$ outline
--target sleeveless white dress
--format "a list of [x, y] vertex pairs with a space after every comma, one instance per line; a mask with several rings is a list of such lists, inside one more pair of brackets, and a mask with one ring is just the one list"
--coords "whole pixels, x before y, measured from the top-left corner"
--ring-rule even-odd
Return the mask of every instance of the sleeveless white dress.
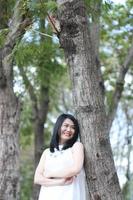
[[[37, 200], [86, 200], [85, 187], [85, 176], [84, 169], [81, 169], [80, 173], [77, 175], [72, 183], [72, 184], [61, 186], [48, 186], [50, 187], [45, 186], [41, 186], [39, 197], [39, 199]], [[72, 152], [71, 148], [68, 149], [60, 151], [56, 150], [55, 151], [54, 153], [51, 153], [49, 149], [46, 154], [45, 170], [54, 171], [57, 169], [60, 170], [67, 167], [71, 167], [73, 163]]]

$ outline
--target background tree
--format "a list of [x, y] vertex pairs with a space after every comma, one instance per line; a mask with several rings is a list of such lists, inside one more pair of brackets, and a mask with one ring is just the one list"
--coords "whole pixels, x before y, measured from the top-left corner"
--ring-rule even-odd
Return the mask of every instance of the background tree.
[[[21, 199], [29, 200], [31, 198], [33, 181], [34, 168], [33, 164], [34, 156], [34, 138], [33, 134], [35, 127], [36, 116], [39, 117], [39, 110], [41, 107], [41, 101], [44, 97], [44, 90], [41, 90], [41, 87], [47, 87], [49, 96], [49, 110], [46, 123], [40, 127], [45, 128], [44, 132], [42, 130], [41, 138], [43, 133], [45, 138], [41, 145], [47, 146], [55, 118], [57, 117], [60, 112], [70, 112], [74, 114], [75, 107], [71, 105], [71, 88], [67, 75], [63, 75], [66, 70], [62, 58], [63, 56], [58, 45], [58, 39], [52, 34], [46, 19], [46, 15], [54, 16], [55, 20], [56, 12], [55, 14], [56, 5], [55, 1], [27, 1], [32, 11], [34, 22], [28, 31], [24, 29], [23, 33], [26, 32], [19, 45], [20, 36], [17, 41], [17, 45], [12, 54], [12, 59], [15, 51], [16, 59], [12, 64], [13, 72], [12, 84], [15, 84], [15, 95], [20, 97], [23, 102], [23, 111], [21, 117], [21, 141], [20, 139], [21, 147]], [[132, 2], [129, 0], [123, 5], [116, 5], [106, 2], [101, 4], [101, 9], [99, 9], [100, 2], [86, 1], [85, 5], [87, 12], [87, 16], [89, 23], [89, 33], [93, 50], [92, 60], [94, 63], [94, 70], [89, 65], [87, 74], [93, 73], [97, 69], [98, 76], [96, 81], [100, 83], [97, 87], [101, 87], [105, 108], [107, 114], [112, 113], [113, 119], [116, 114], [116, 120], [114, 121], [110, 136], [112, 140], [117, 137], [118, 141], [112, 142], [117, 169], [125, 175], [127, 182], [124, 186], [123, 190], [124, 198], [129, 200], [132, 195], [131, 189], [132, 177], [131, 162], [132, 142], [131, 135], [132, 131], [131, 127], [132, 113], [132, 104], [130, 100], [132, 100], [132, 68], [128, 69], [127, 65], [128, 72], [126, 72], [126, 84], [123, 82], [115, 84], [120, 77], [119, 81], [123, 79], [125, 75], [119, 76], [121, 70], [126, 56], [128, 59], [127, 53], [132, 41], [132, 19], [131, 14]], [[0, 41], [1, 48], [4, 48], [6, 37], [9, 32], [8, 26], [11, 26], [12, 19], [8, 20], [12, 15], [12, 11], [15, 1], [9, 2], [1, 1], [2, 11], [0, 15], [1, 22]], [[71, 18], [68, 24], [65, 23], [61, 24], [61, 30], [65, 31], [64, 27], [69, 30], [67, 33], [69, 37], [61, 44], [70, 46], [70, 51], [75, 49], [73, 44], [78, 44], [80, 40], [74, 43], [72, 38], [78, 36], [78, 31], [75, 33], [75, 29], [78, 30], [74, 20]], [[96, 122], [101, 112], [98, 106], [88, 105], [88, 99], [82, 97], [83, 103], [77, 108], [81, 107], [80, 111], [87, 105], [86, 114], [91, 120], [94, 119], [92, 124]], [[104, 150], [102, 150], [102, 154], [93, 152], [94, 159], [89, 158], [92, 163], [92, 168], [98, 163], [98, 159], [97, 155], [99, 155], [99, 165], [103, 167], [102, 159]], [[96, 186], [96, 179], [90, 181], [94, 183], [94, 187], [91, 185], [93, 196], [100, 196], [99, 192], [100, 184]], [[76, 1], [72, 5], [68, 2], [71, 9], [76, 4], [76, 17], [82, 16], [82, 12], [79, 8], [81, 4]], [[81, 83], [80, 91], [84, 91], [84, 82], [88, 88], [87, 83], [94, 85], [88, 80], [89, 75]], [[79, 80], [79, 74], [83, 74], [84, 70], [78, 71], [80, 62], [77, 63], [75, 75], [77, 80]], [[26, 76], [25, 82], [26, 90], [22, 83], [22, 80], [16, 66], [17, 63], [21, 71], [21, 75]], [[33, 91], [36, 102], [30, 100], [31, 91]], [[93, 140], [91, 144], [95, 144], [97, 150], [99, 150], [98, 136], [97, 143]], [[116, 86], [122, 90], [114, 95]], [[120, 126], [116, 131], [116, 124], [120, 121]], [[111, 119], [106, 134], [112, 125]], [[5, 97], [0, 93], [0, 97], [4, 98], [3, 102], [5, 102]], [[82, 54], [82, 45], [79, 45], [79, 48]], [[83, 50], [87, 52], [86, 57], [91, 58], [87, 56], [90, 50]], [[95, 127], [95, 133], [98, 135], [97, 127]], [[72, 51], [71, 55], [74, 59], [75, 55]], [[117, 114], [115, 109], [119, 103]], [[22, 11], [25, 8], [26, 4], [24, 2]], [[93, 135], [94, 128], [89, 132]], [[127, 125], [127, 126], [121, 125], [121, 121]], [[91, 175], [98, 174], [98, 170]], [[106, 178], [110, 177], [109, 184], [111, 180], [111, 174]], [[123, 96], [120, 94], [124, 88]], [[99, 113], [94, 113], [97, 108]], [[1, 76], [1, 80], [4, 80], [4, 76]], [[125, 161], [127, 164], [121, 166]], [[92, 98], [95, 99], [92, 91]], [[35, 104], [37, 109], [33, 109]], [[131, 174], [131, 178], [129, 179], [129, 174]], [[40, 119], [44, 120], [45, 116]], [[3, 144], [2, 138], [0, 143]], [[99, 128], [103, 130], [105, 127]], [[58, 31], [58, 36], [61, 34]], [[96, 58], [96, 63], [93, 59]], [[86, 125], [91, 128], [91, 125]], [[95, 69], [95, 62], [97, 66]], [[84, 29], [82, 27], [80, 31]], [[126, 131], [124, 133], [122, 129]], [[118, 131], [118, 137], [116, 134]]]
[[[117, 77], [118, 77], [121, 66], [126, 56], [130, 46], [132, 43], [132, 13], [131, 8], [133, 3], [129, 0], [122, 4], [108, 4], [104, 5], [104, 8], [102, 12], [102, 16], [101, 20], [102, 22], [101, 37], [100, 54], [103, 76], [106, 88], [106, 95], [105, 97], [106, 109], [109, 114], [114, 104], [114, 93], [116, 82]], [[118, 95], [120, 99], [119, 101], [118, 108], [115, 112], [116, 112], [115, 116], [115, 120], [112, 127], [110, 135], [113, 149], [116, 166], [120, 179], [121, 187], [126, 179], [128, 183], [125, 187], [129, 186], [129, 191], [127, 189], [123, 191], [128, 191], [127, 194], [124, 192], [124, 199], [130, 199], [131, 194], [130, 189], [131, 181], [128, 180], [127, 175], [127, 170], [131, 175], [131, 161], [130, 163], [132, 151], [131, 149], [132, 143], [132, 139], [130, 140], [132, 129], [130, 123], [126, 118], [127, 114], [132, 118], [132, 87], [132, 67], [131, 65], [126, 74], [125, 79], [125, 83], [121, 81], [121, 85], [124, 84], [124, 90], [122, 94]], [[127, 111], [123, 108], [128, 107]], [[130, 142], [128, 142], [128, 137]]]
[[[31, 19], [29, 13], [28, 14], [29, 9], [26, 1], [20, 1], [22, 0], [16, 2], [14, 9], [14, 13], [10, 11], [8, 4], [14, 5], [12, 0], [12, 4], [9, 3], [9, 1], [4, 2], [4, 1], [1, 2], [2, 10], [0, 17], [2, 22], [1, 25], [1, 34], [6, 27], [7, 33], [5, 37], [3, 37], [1, 45], [0, 54], [0, 128], [0, 142], [1, 146], [0, 161], [0, 177], [1, 181], [0, 190], [0, 199], [5, 200], [11, 200], [19, 198], [19, 151], [18, 134], [20, 111], [20, 103], [13, 90], [13, 51], [17, 42], [19, 41], [25, 32], [26, 28], [31, 23]], [[9, 22], [9, 18], [12, 14], [12, 17]], [[8, 8], [10, 12], [8, 14]]]
[[[113, 124], [114, 124], [111, 131], [110, 135], [112, 139], [115, 142], [112, 142], [112, 146], [114, 154], [114, 157], [116, 165], [119, 175], [122, 188], [123, 195], [126, 200], [132, 199], [132, 189], [131, 191], [132, 185], [132, 148], [133, 144], [132, 135], [133, 130], [132, 121], [133, 114], [131, 109], [132, 101], [131, 102], [128, 98], [128, 104], [125, 102], [123, 102], [120, 104], [118, 109], [119, 111], [119, 113], [117, 113], [117, 120], [116, 118]], [[124, 104], [122, 105], [121, 105], [122, 103]], [[122, 109], [120, 108], [123, 107]], [[124, 109], [124, 113], [123, 111]]]
[[[35, 162], [34, 167], [35, 170], [45, 147], [46, 149], [45, 142], [45, 126], [47, 115], [50, 110], [52, 106], [52, 98], [55, 99], [59, 98], [58, 85], [59, 87], [63, 75], [66, 71], [64, 65], [58, 61], [61, 52], [58, 50], [59, 46], [56, 41], [55, 43], [52, 38], [52, 34], [49, 28], [47, 21], [46, 22], [47, 9], [46, 5], [50, 5], [45, 3], [39, 4], [41, 5], [37, 4], [37, 13], [36, 10], [36, 6], [34, 9], [34, 23], [32, 27], [33, 28], [37, 26], [36, 30], [32, 31], [33, 30], [29, 31], [29, 37], [32, 37], [28, 43], [27, 40], [29, 38], [24, 38], [22, 42], [18, 46], [18, 50], [16, 54], [16, 63], [19, 67], [20, 75], [22, 76], [26, 89], [28, 92], [30, 99], [32, 103], [32, 119], [31, 121], [32, 125], [32, 129], [34, 133], [34, 160]], [[38, 199], [39, 186], [35, 185], [33, 191], [33, 200]], [[41, 12], [43, 9], [43, 13]], [[54, 89], [54, 94], [53, 92]]]

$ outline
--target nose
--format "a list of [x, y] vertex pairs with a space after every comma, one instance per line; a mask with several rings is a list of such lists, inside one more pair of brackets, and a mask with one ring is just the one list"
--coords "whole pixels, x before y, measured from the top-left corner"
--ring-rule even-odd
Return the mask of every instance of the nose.
[[67, 130], [69, 133], [71, 129], [68, 125]]

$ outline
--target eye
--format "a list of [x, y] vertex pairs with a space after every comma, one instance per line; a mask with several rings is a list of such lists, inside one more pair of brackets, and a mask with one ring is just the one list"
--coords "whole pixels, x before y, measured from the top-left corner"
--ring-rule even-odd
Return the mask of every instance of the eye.
[[75, 130], [75, 126], [71, 126], [71, 128]]
[[68, 127], [68, 125], [66, 124], [62, 125], [65, 127]]

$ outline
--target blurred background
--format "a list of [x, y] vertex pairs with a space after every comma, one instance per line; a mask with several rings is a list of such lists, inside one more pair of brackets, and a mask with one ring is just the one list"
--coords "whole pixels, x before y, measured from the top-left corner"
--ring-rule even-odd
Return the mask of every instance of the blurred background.
[[[13, 70], [14, 76], [14, 91], [21, 101], [22, 105], [22, 110], [20, 124], [20, 164], [21, 170], [20, 179], [21, 183], [20, 200], [30, 200], [33, 196], [33, 180], [34, 172], [41, 154], [44, 149], [48, 147], [53, 128], [54, 123], [59, 114], [64, 113], [70, 113], [74, 114], [72, 99], [71, 88], [67, 66], [64, 57], [63, 51], [60, 47], [59, 41], [57, 35], [53, 33], [51, 27], [48, 22], [48, 13], [54, 13], [57, 8], [55, 1], [36, 1], [29, 1], [29, 5], [33, 18], [33, 24], [27, 28], [26, 32], [20, 43], [16, 45], [14, 53], [14, 66]], [[121, 66], [127, 53], [132, 41], [133, 25], [133, 2], [130, 0], [121, 1], [117, 0], [111, 1], [104, 1], [102, 6], [101, 21], [100, 48], [100, 59], [103, 76], [105, 82], [106, 92], [105, 102], [107, 110], [112, 101], [111, 95], [114, 90], [115, 81]], [[110, 136], [115, 163], [117, 170], [121, 187], [124, 195], [124, 200], [133, 200], [133, 75], [133, 64], [127, 74], [125, 80], [124, 91], [120, 100], [116, 115], [111, 129]], [[5, 27], [5, 23], [10, 23], [10, 17], [13, 11], [15, 0], [11, 1], [1, 1], [0, 7], [2, 19], [0, 27], [1, 30]], [[0, 31], [0, 46], [2, 46], [6, 33], [6, 28], [2, 31]], [[88, 11], [90, 8], [88, 5]]]

